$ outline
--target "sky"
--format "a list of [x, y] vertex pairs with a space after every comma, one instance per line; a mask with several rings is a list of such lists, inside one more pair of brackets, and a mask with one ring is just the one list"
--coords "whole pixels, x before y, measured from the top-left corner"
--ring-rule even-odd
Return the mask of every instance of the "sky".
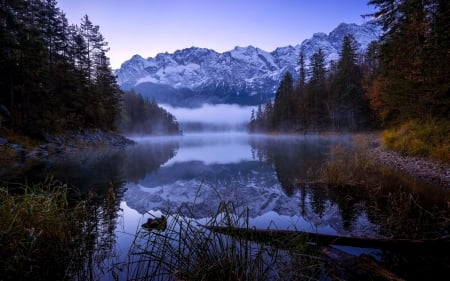
[[117, 69], [124, 62], [136, 54], [146, 58], [155, 56], [159, 53], [169, 53], [192, 46], [212, 49], [218, 52], [230, 51], [236, 46], [253, 46], [270, 52], [279, 47], [299, 44], [317, 32], [330, 33], [340, 22], [361, 24], [368, 20], [360, 16], [373, 12], [373, 7], [367, 5], [368, 0], [58, 0], [58, 6], [66, 15], [71, 24], [80, 24], [82, 16], [87, 15], [92, 22], [100, 27], [100, 32], [109, 44], [110, 50], [107, 54], [110, 59], [112, 68]]

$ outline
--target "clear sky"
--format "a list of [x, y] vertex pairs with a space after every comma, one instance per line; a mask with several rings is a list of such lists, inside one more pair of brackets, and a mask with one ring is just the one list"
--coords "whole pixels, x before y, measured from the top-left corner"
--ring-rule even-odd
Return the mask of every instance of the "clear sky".
[[87, 14], [93, 23], [100, 26], [100, 31], [111, 48], [108, 54], [113, 69], [119, 68], [122, 63], [137, 54], [147, 58], [166, 52], [172, 53], [177, 50], [194, 46], [213, 49], [219, 52], [229, 51], [235, 47], [253, 45], [269, 52], [278, 47], [300, 44], [303, 40], [311, 37], [313, 33], [320, 32], [328, 33], [341, 22], [361, 24], [365, 22], [361, 15], [373, 12], [373, 7], [367, 5], [368, 0], [58, 0], [58, 5], [65, 13], [70, 23], [79, 24], [83, 16]]

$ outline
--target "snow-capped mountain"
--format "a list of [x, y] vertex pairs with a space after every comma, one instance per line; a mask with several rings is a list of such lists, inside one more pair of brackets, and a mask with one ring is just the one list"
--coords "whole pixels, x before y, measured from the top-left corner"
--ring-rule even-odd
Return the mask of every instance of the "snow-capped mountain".
[[308, 67], [310, 57], [320, 48], [324, 52], [327, 62], [338, 60], [344, 36], [351, 33], [357, 41], [359, 50], [363, 52], [371, 41], [379, 39], [379, 28], [370, 23], [359, 25], [342, 23], [328, 34], [322, 33], [316, 33], [312, 37], [295, 46], [280, 47], [270, 53], [252, 46], [244, 47], [236, 47], [230, 51], [219, 53], [214, 50], [194, 47], [177, 51], [172, 54], [162, 53], [153, 58], [145, 59], [137, 54], [122, 64], [120, 69], [115, 71], [119, 85], [126, 90], [132, 89], [150, 98], [155, 98], [157, 102], [186, 107], [196, 106], [206, 103], [214, 104], [227, 103], [232, 103], [244, 105], [252, 105], [262, 103], [273, 97], [280, 80], [287, 71], [297, 78], [298, 58], [301, 50], [304, 50], [306, 65]]

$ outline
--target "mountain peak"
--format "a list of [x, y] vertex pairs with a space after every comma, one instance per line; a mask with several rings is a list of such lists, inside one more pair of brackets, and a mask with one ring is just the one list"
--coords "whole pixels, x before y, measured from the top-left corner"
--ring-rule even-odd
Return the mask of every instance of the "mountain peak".
[[378, 39], [380, 33], [377, 27], [369, 23], [361, 25], [341, 23], [328, 34], [322, 32], [314, 33], [312, 37], [295, 46], [289, 46], [279, 47], [270, 53], [251, 45], [244, 47], [238, 46], [227, 52], [219, 53], [213, 50], [199, 47], [192, 47], [176, 51], [172, 54], [164, 53], [157, 54], [154, 58], [143, 59], [140, 55], [135, 55], [129, 60], [123, 63], [120, 69], [115, 71], [119, 85], [124, 89], [133, 88], [144, 95], [155, 99], [161, 103], [167, 103], [177, 106], [194, 106], [206, 103], [219, 103], [258, 104], [272, 98], [281, 79], [288, 70], [294, 78], [298, 76], [297, 71], [297, 63], [300, 50], [304, 51], [306, 64], [308, 68], [310, 57], [320, 48], [324, 53], [327, 62], [338, 59], [342, 46], [343, 38], [348, 34], [352, 34], [356, 41], [360, 50], [363, 51], [371, 41]]

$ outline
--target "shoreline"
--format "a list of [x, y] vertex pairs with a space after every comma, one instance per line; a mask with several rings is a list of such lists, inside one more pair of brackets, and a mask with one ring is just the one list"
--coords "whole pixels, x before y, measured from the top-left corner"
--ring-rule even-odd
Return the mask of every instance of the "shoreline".
[[[0, 167], [11, 161], [25, 162], [28, 160], [46, 160], [50, 158], [56, 158], [74, 153], [91, 148], [107, 147], [118, 148], [118, 149], [135, 144], [135, 141], [117, 133], [107, 132], [99, 130], [81, 130], [58, 135], [48, 135], [44, 137], [44, 142], [37, 146], [31, 149], [27, 149], [16, 143], [9, 142], [7, 138], [0, 138], [0, 151], [9, 152], [0, 154]], [[450, 164], [443, 163], [432, 159], [402, 155], [394, 151], [385, 149], [381, 143], [379, 134], [368, 133], [363, 135], [369, 136], [369, 145], [367, 148], [369, 156], [377, 163], [385, 166], [390, 169], [398, 171], [419, 179], [427, 183], [440, 187], [450, 189]]]
[[129, 139], [124, 136], [117, 133], [109, 132], [105, 132], [101, 130], [95, 129], [93, 130], [83, 130], [67, 132], [63, 134], [55, 135], [45, 135], [41, 143], [30, 148], [27, 148], [18, 143], [12, 142], [6, 138], [0, 138], [0, 149], [3, 153], [0, 157], [0, 166], [2, 166], [1, 162], [6, 163], [11, 162], [25, 162], [29, 160], [46, 160], [76, 153], [90, 148], [109, 147], [121, 149], [129, 145], [135, 144], [134, 140]]
[[397, 152], [383, 148], [379, 136], [375, 136], [376, 140], [372, 142], [373, 145], [368, 152], [373, 158], [376, 163], [381, 164], [393, 170], [399, 171], [424, 181], [424, 182], [444, 188], [450, 189], [450, 165], [448, 164], [439, 162], [433, 159], [409, 156], [404, 156]]

